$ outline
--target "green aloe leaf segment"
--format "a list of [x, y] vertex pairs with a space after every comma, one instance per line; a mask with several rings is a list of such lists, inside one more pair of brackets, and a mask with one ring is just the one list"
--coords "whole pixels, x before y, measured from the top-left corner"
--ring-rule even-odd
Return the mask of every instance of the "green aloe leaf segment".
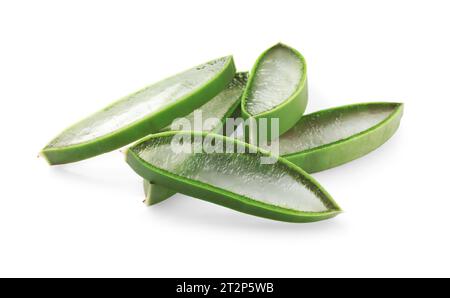
[[233, 78], [235, 71], [233, 58], [229, 56], [207, 62], [147, 87], [125, 97], [67, 129], [50, 142], [42, 151], [42, 155], [47, 159], [50, 164], [60, 164], [73, 162], [89, 158], [122, 147], [150, 134], [157, 132], [172, 122], [175, 118], [185, 116], [208, 101], [224, 89]]
[[[250, 74], [248, 83], [244, 92], [241, 106], [243, 119], [255, 120], [255, 125], [250, 125], [246, 126], [246, 139], [253, 144], [258, 144], [261, 137], [268, 140], [273, 139], [281, 135], [295, 125], [299, 120], [303, 114], [306, 108], [308, 95], [307, 86], [307, 71], [305, 59], [298, 51], [284, 44], [277, 44], [264, 52], [257, 60]], [[278, 129], [274, 126], [278, 120]], [[267, 124], [261, 123], [263, 119]], [[272, 132], [276, 130], [276, 135]]]
[[317, 172], [338, 166], [363, 156], [379, 147], [392, 137], [399, 127], [404, 107], [402, 103], [374, 102], [349, 105], [320, 111], [306, 115], [291, 129], [280, 137], [279, 141], [280, 155], [284, 158], [297, 165], [309, 173]]
[[[126, 155], [127, 162], [141, 177], [184, 194], [198, 198], [242, 212], [276, 220], [294, 222], [309, 222], [327, 219], [335, 216], [340, 213], [340, 209], [327, 192], [310, 176], [300, 168], [281, 158], [274, 157], [268, 152], [240, 141], [220, 135], [203, 132], [180, 132], [175, 131], [161, 133], [149, 137], [128, 149]], [[261, 162], [262, 157], [276, 158], [275, 164], [266, 164]]]

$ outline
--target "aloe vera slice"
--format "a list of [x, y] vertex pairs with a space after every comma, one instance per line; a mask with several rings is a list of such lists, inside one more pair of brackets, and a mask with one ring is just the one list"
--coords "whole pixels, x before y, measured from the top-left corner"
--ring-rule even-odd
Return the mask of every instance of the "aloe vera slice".
[[[240, 99], [248, 78], [248, 72], [238, 72], [226, 88], [211, 100], [184, 118], [190, 122], [192, 128], [194, 128], [194, 116], [197, 111], [201, 111], [203, 119], [204, 120], [215, 118], [220, 122], [216, 123], [211, 122], [210, 124], [204, 123], [203, 131], [223, 133], [227, 133], [226, 129], [224, 126], [227, 118], [237, 117], [240, 113]], [[150, 205], [154, 205], [176, 194], [176, 191], [154, 183], [144, 179], [145, 204]], [[170, 131], [172, 127], [168, 126], [161, 131]]]
[[[295, 125], [299, 120], [305, 111], [307, 103], [307, 72], [305, 60], [301, 54], [294, 49], [283, 44], [277, 44], [263, 53], [257, 60], [250, 74], [248, 83], [243, 95], [242, 104], [241, 102], [242, 115], [245, 119], [252, 118], [256, 120], [267, 119], [267, 138], [272, 139], [281, 135]], [[277, 119], [279, 122], [279, 131], [277, 136], [273, 136], [271, 127], [272, 119]], [[245, 135], [252, 134], [252, 131], [247, 131]], [[256, 132], [260, 132], [257, 125]]]
[[224, 89], [232, 79], [235, 72], [233, 58], [229, 56], [207, 62], [149, 86], [123, 98], [109, 106], [77, 123], [64, 131], [54, 139], [42, 150], [42, 154], [50, 164], [62, 164], [86, 159], [121, 147], [159, 130], [171, 123], [173, 119], [184, 116], [205, 103]]
[[[287, 160], [297, 165], [310, 174], [338, 166], [363, 156], [374, 150], [391, 138], [398, 128], [403, 114], [404, 107], [402, 103], [375, 102], [347, 105], [319, 111], [303, 116], [295, 126], [279, 138], [279, 154]], [[158, 185], [151, 193], [147, 193], [147, 200], [150, 196], [155, 203], [163, 200], [161, 196], [169, 191]], [[172, 195], [166, 195], [165, 200]]]
[[280, 137], [279, 142], [280, 156], [299, 166], [308, 173], [312, 173], [328, 169], [343, 164], [367, 154], [385, 143], [398, 129], [404, 108], [402, 103], [373, 102], [375, 103], [367, 103], [348, 105], [320, 111], [303, 116], [299, 122], [291, 129]]
[[[242, 212], [276, 220], [292, 222], [308, 222], [326, 219], [333, 217], [340, 213], [340, 209], [327, 192], [310, 176], [300, 168], [281, 158], [277, 158], [275, 164], [267, 164], [261, 163], [261, 157], [271, 157], [270, 153], [240, 141], [220, 135], [203, 132], [181, 132], [174, 131], [157, 134], [149, 137], [128, 149], [126, 155], [126, 160], [136, 173], [146, 179], [184, 194], [227, 207]], [[192, 150], [180, 152], [179, 148], [173, 150], [177, 143], [172, 141], [175, 136], [184, 140], [183, 147]], [[218, 144], [225, 144], [226, 149], [233, 148], [235, 153], [221, 153], [217, 148]]]
[[[226, 119], [234, 116], [240, 104], [241, 97], [248, 78], [248, 72], [237, 72], [231, 82], [221, 92], [199, 108], [181, 119], [189, 121], [191, 130], [194, 130], [194, 118], [197, 112], [200, 112], [204, 122], [201, 130], [209, 132], [221, 132]], [[168, 131], [172, 130], [170, 125], [160, 131]], [[204, 121], [208, 119], [214, 119], [219, 120], [218, 122], [212, 121], [210, 122]], [[177, 126], [177, 121], [175, 121], [174, 125]]]

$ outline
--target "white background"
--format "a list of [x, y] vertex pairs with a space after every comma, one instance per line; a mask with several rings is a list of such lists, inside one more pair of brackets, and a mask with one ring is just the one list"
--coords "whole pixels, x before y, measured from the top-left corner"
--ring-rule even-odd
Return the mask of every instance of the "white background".
[[[449, 33], [450, 23], [448, 1], [177, 1], [1, 1], [0, 8], [0, 98], [1, 105], [0, 276], [90, 276], [207, 277], [422, 276], [450, 276], [450, 220], [449, 171], [450, 48]], [[124, 162], [123, 154], [118, 151], [71, 165], [51, 167], [36, 156], [44, 145], [62, 129], [121, 96], [174, 73], [211, 59], [233, 53], [239, 70], [249, 69], [259, 54], [279, 40], [300, 50], [307, 59], [310, 90], [309, 112], [328, 107], [367, 101], [400, 101], [406, 104], [401, 127], [394, 137], [379, 149], [365, 157], [340, 167], [314, 175], [346, 211], [335, 219], [312, 224], [290, 224], [261, 219], [181, 195], [151, 208], [144, 207], [141, 180]]]

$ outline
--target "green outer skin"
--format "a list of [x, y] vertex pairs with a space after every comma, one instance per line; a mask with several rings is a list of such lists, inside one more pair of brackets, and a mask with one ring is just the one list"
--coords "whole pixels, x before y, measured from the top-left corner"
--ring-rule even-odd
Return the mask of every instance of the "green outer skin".
[[379, 147], [389, 139], [395, 133], [399, 126], [404, 110], [404, 105], [400, 103], [373, 102], [375, 103], [366, 103], [349, 105], [320, 111], [305, 116], [299, 121], [304, 121], [311, 117], [319, 114], [332, 113], [348, 109], [370, 109], [370, 106], [379, 105], [392, 105], [396, 107], [393, 113], [381, 122], [371, 128], [349, 137], [335, 142], [300, 152], [283, 155], [282, 157], [299, 166], [308, 173], [312, 173], [317, 172], [338, 166], [365, 155]]
[[144, 190], [146, 199], [145, 200], [145, 204], [149, 206], [154, 205], [163, 201], [169, 198], [177, 193], [177, 192], [171, 189], [158, 184], [156, 184], [144, 179], [143, 182]]
[[[304, 57], [296, 50], [286, 45], [279, 43], [262, 53], [257, 60], [249, 76], [248, 82], [243, 94], [242, 104], [241, 102], [242, 117], [245, 119], [252, 118], [257, 119], [267, 118], [268, 128], [267, 133], [268, 139], [272, 139], [270, 125], [272, 119], [279, 119], [279, 136], [280, 136], [294, 126], [300, 119], [305, 111], [308, 100], [307, 75], [307, 66]], [[293, 94], [282, 103], [271, 110], [257, 115], [251, 115], [246, 109], [246, 104], [249, 92], [251, 90], [256, 72], [261, 62], [265, 57], [267, 53], [275, 47], [284, 47], [289, 49], [300, 59], [303, 64], [303, 74], [299, 86]], [[245, 132], [246, 136], [250, 135], [248, 126]]]
[[156, 132], [168, 125], [175, 119], [187, 115], [204, 104], [224, 89], [233, 78], [235, 73], [235, 67], [233, 57], [230, 55], [221, 72], [220, 72], [206, 84], [188, 94], [175, 103], [166, 107], [116, 131], [90, 141], [70, 146], [55, 148], [44, 148], [41, 153], [46, 158], [50, 165], [62, 164], [74, 162], [86, 159], [92, 157], [120, 148], [148, 135]]
[[[290, 222], [313, 222], [328, 219], [336, 216], [342, 211], [331, 197], [320, 185], [316, 180], [300, 168], [286, 160], [278, 157], [278, 161], [283, 163], [292, 169], [298, 172], [317, 187], [327, 198], [335, 209], [325, 212], [304, 212], [292, 210], [256, 201], [226, 190], [204, 183], [178, 176], [169, 172], [153, 166], [140, 158], [133, 150], [134, 145], [126, 151], [126, 161], [137, 174], [146, 179], [186, 195], [190, 196], [245, 213], [275, 220]], [[174, 131], [156, 134], [142, 140], [143, 143], [148, 139], [168, 136], [172, 136], [180, 132]], [[247, 148], [251, 148], [255, 149], [255, 147], [237, 140], [217, 135], [219, 137], [241, 144]], [[208, 132], [183, 132], [189, 133], [194, 136], [207, 136]], [[271, 156], [270, 152], [265, 151], [258, 148], [257, 150], [267, 156]]]
[[[145, 196], [145, 204], [149, 206], [157, 204], [169, 198], [177, 193], [171, 189], [163, 186], [144, 179], [143, 183]], [[227, 118], [235, 118], [239, 117], [241, 112], [240, 109], [240, 100], [237, 100], [235, 104], [233, 104], [225, 114], [221, 120], [221, 123], [212, 131], [217, 133], [224, 128]], [[226, 131], [222, 131], [225, 133], [226, 135]]]

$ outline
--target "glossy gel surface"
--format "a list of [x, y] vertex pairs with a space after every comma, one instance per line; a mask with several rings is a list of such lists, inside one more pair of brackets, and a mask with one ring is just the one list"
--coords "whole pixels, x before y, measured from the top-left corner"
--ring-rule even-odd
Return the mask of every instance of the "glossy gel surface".
[[[328, 211], [333, 208], [326, 199], [326, 195], [318, 188], [299, 173], [283, 163], [278, 161], [274, 164], [261, 164], [261, 153], [215, 153], [210, 141], [202, 143], [201, 139], [189, 139], [183, 143], [184, 148], [191, 148], [180, 153], [181, 145], [177, 142], [171, 143], [172, 137], [167, 137], [152, 138], [132, 148], [135, 153], [143, 160], [153, 166], [184, 178], [201, 182], [245, 197], [252, 200], [292, 210], [308, 212], [321, 212]], [[244, 145], [240, 142], [235, 152], [244, 152]], [[215, 140], [217, 146], [217, 141], [224, 140], [219, 138]]]
[[90, 141], [109, 134], [129, 125], [165, 108], [175, 103], [216, 76], [219, 72], [223, 70], [224, 65], [227, 61], [227, 57], [223, 57], [195, 67], [140, 90], [122, 99], [74, 125], [50, 142], [47, 148], [60, 147], [64, 147], [79, 144]]

